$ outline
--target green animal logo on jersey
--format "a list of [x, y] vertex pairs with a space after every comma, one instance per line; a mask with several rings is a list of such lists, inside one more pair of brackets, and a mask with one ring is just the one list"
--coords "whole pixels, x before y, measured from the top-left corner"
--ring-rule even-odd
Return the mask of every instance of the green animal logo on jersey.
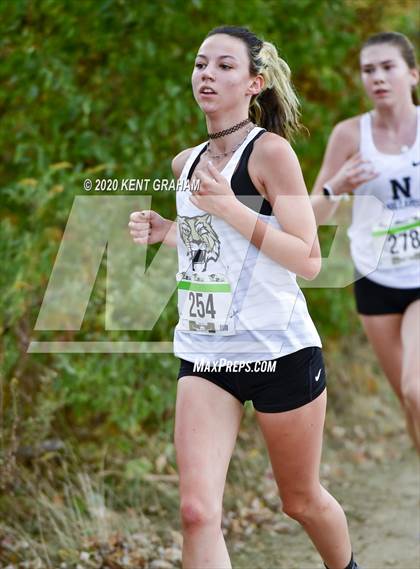
[[210, 260], [216, 261], [219, 257], [220, 253], [220, 242], [216, 233], [211, 224], [211, 214], [205, 214], [193, 217], [179, 216], [178, 221], [181, 238], [187, 249], [187, 253], [193, 264], [193, 270], [203, 272], [207, 270], [207, 265]]

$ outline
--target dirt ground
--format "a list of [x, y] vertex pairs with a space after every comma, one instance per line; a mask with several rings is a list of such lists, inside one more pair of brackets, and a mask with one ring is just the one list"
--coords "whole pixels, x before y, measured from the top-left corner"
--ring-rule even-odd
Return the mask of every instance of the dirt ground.
[[[347, 515], [355, 556], [362, 569], [420, 569], [420, 462], [409, 440], [399, 405], [382, 375], [368, 348], [360, 347], [346, 360], [333, 361], [329, 392], [331, 403], [327, 412], [321, 473], [322, 483], [341, 503]], [[155, 473], [121, 482], [120, 493], [131, 497], [122, 508], [100, 493], [95, 478], [88, 478], [87, 488], [72, 487], [70, 504], [51, 484], [50, 500], [42, 500], [36, 493], [33, 504], [38, 511], [38, 529], [9, 512], [7, 521], [0, 518], [0, 568], [13, 569], [180, 569], [182, 540], [178, 510], [177, 475], [169, 460], [167, 471], [157, 444], [150, 446], [148, 459], [157, 465]], [[309, 539], [297, 523], [283, 514], [262, 438], [256, 426], [252, 408], [247, 409], [230, 466], [224, 500], [223, 528], [234, 569], [323, 569], [322, 561]], [[87, 505], [91, 516], [80, 517], [79, 503]], [[174, 449], [167, 440], [169, 456], [173, 457]], [[46, 555], [45, 539], [53, 553]], [[98, 503], [98, 496], [106, 501]]]
[[[338, 499], [345, 509], [350, 528], [354, 550], [358, 561], [363, 569], [420, 569], [420, 465], [415, 452], [410, 448], [406, 436], [402, 434], [387, 440], [387, 445], [390, 449], [394, 443], [397, 449], [394, 458], [381, 461], [356, 464], [352, 461], [341, 462], [337, 470], [339, 477], [333, 475], [328, 489]], [[244, 544], [242, 540], [238, 543], [231, 539], [232, 561], [234, 569], [321, 569], [323, 565], [317, 553], [299, 526], [291, 521], [281, 532], [260, 530], [254, 532]], [[326, 455], [332, 460], [331, 453]]]

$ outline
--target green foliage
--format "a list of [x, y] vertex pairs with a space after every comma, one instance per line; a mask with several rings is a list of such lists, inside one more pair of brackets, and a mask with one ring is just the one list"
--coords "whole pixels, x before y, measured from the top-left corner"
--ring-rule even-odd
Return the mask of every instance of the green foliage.
[[[18, 377], [22, 391], [21, 401], [23, 418], [46, 411], [52, 426], [64, 428], [65, 420], [78, 428], [101, 430], [110, 437], [118, 430], [132, 437], [148, 424], [157, 427], [170, 416], [175, 388], [176, 361], [172, 356], [148, 354], [27, 354], [29, 340], [102, 341], [170, 340], [177, 315], [173, 298], [152, 333], [104, 331], [106, 287], [106, 258], [104, 257], [81, 331], [40, 332], [33, 330], [75, 196], [84, 195], [84, 178], [170, 178], [170, 159], [181, 150], [203, 140], [206, 125], [191, 95], [190, 76], [195, 52], [210, 28], [223, 23], [245, 24], [277, 45], [292, 69], [295, 84], [302, 100], [303, 120], [311, 134], [297, 141], [296, 147], [309, 187], [318, 171], [327, 137], [334, 123], [367, 108], [358, 82], [357, 53], [363, 39], [374, 32], [391, 27], [415, 35], [417, 17], [415, 2], [384, 3], [374, 0], [251, 0], [247, 2], [198, 0], [185, 1], [73, 0], [14, 0], [0, 3], [0, 77], [1, 81], [0, 184], [0, 249], [3, 261], [0, 282], [2, 365], [5, 378]], [[358, 331], [350, 290], [306, 290], [311, 311], [323, 337]], [[148, 192], [153, 198], [153, 208], [168, 217], [176, 215], [173, 192]], [[47, 424], [33, 430], [33, 438], [47, 435]], [[5, 388], [5, 404], [10, 403], [10, 392]], [[149, 262], [158, 247], [149, 250]], [[49, 390], [45, 389], [45, 378], [49, 378]]]

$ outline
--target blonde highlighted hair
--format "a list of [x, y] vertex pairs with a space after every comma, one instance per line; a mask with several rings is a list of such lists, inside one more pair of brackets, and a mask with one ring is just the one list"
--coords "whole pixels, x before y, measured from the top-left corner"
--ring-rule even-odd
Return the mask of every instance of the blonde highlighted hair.
[[285, 61], [279, 57], [276, 47], [272, 44], [259, 39], [255, 34], [246, 28], [234, 26], [221, 26], [210, 31], [207, 37], [218, 34], [226, 34], [242, 40], [247, 47], [250, 63], [250, 72], [251, 76], [261, 75], [264, 79], [264, 87], [258, 95], [252, 97], [249, 111], [249, 115], [252, 121], [269, 131], [274, 132], [291, 141], [294, 134], [301, 129], [300, 119], [299, 102], [291, 81], [291, 70]]

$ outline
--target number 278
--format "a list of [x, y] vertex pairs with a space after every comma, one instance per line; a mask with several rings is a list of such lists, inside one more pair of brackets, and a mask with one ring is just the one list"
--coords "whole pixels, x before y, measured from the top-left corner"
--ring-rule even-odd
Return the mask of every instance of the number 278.
[[408, 234], [407, 232], [401, 233], [398, 236], [390, 234], [388, 237], [389, 248], [392, 255], [398, 253], [397, 246], [397, 237], [403, 237], [403, 250], [406, 251], [411, 239], [411, 246], [414, 250], [420, 247], [420, 238], [419, 234], [417, 230], [412, 230]]

